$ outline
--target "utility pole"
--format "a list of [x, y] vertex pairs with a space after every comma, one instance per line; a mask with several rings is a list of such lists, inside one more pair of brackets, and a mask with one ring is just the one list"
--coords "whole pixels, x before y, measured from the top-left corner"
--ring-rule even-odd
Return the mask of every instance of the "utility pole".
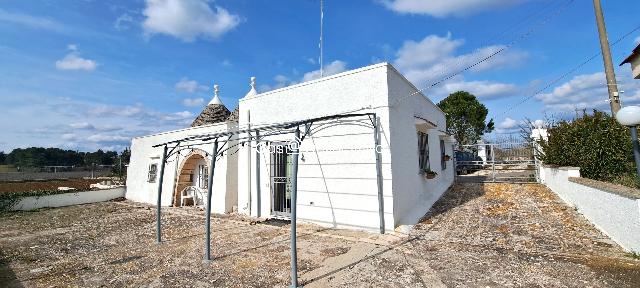
[[320, 68], [320, 77], [321, 79], [324, 75], [323, 62], [323, 0], [320, 0], [320, 40], [319, 44], [320, 54], [319, 60]]
[[621, 107], [619, 98], [619, 94], [615, 77], [607, 34], [600, 0], [593, 0], [596, 19], [604, 65], [606, 77], [612, 116], [615, 116]]

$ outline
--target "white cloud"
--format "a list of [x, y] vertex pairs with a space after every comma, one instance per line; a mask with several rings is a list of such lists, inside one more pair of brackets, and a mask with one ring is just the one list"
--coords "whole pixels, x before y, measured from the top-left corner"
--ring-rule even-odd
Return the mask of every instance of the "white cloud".
[[189, 79], [185, 77], [175, 84], [175, 89], [182, 92], [193, 93], [200, 90], [204, 91], [208, 90], [208, 87], [204, 85], [200, 85], [197, 81], [193, 80], [189, 80]]
[[[286, 76], [281, 74], [277, 75], [273, 78], [274, 83], [273, 85], [267, 84], [262, 84], [258, 89], [261, 93], [297, 84], [303, 82], [314, 80], [320, 78], [320, 69], [311, 71], [304, 74], [301, 79], [296, 81]], [[324, 70], [323, 74], [325, 77], [343, 72], [347, 70], [347, 63], [339, 60], [335, 60], [329, 64], [324, 66]], [[294, 70], [294, 75], [296, 75], [298, 71]]]
[[204, 102], [204, 99], [202, 98], [186, 98], [182, 100], [182, 104], [185, 106], [190, 107], [195, 107], [202, 106]]
[[465, 91], [469, 92], [473, 94], [479, 98], [486, 99], [492, 99], [512, 96], [519, 92], [519, 87], [513, 84], [499, 83], [487, 81], [461, 81], [457, 82], [448, 82], [443, 85], [442, 89], [451, 93], [457, 91]]
[[163, 115], [159, 118], [163, 119], [161, 120], [170, 121], [189, 120], [193, 119], [195, 116], [192, 112], [188, 111], [180, 111], [182, 112], [177, 112], [169, 114]]
[[299, 82], [293, 81], [288, 77], [284, 75], [280, 74], [277, 74], [272, 80], [276, 82], [273, 85], [265, 84], [260, 85], [258, 90], [262, 93], [263, 92], [269, 91], [297, 84]]
[[12, 23], [15, 24], [22, 25], [37, 29], [57, 31], [60, 32], [65, 32], [69, 30], [68, 28], [61, 24], [55, 21], [45, 18], [37, 17], [25, 14], [16, 13], [10, 12], [0, 9], [0, 22]]
[[515, 120], [509, 117], [508, 117], [503, 120], [503, 121], [499, 123], [496, 127], [502, 129], [511, 129], [516, 127], [519, 125], [518, 121]]
[[[336, 74], [343, 72], [347, 70], [347, 65], [345, 61], [336, 60], [323, 67], [323, 76], [328, 76]], [[320, 69], [305, 73], [301, 81], [304, 82], [314, 80], [320, 78]]]
[[87, 122], [80, 122], [78, 123], [73, 123], [69, 124], [70, 127], [74, 129], [81, 129], [92, 130], [96, 128], [91, 124]]
[[532, 122], [532, 123], [535, 128], [542, 128], [546, 126], [546, 125], [545, 121], [541, 119], [538, 119]]
[[55, 62], [56, 68], [60, 70], [78, 70], [91, 71], [95, 70], [98, 64], [93, 60], [83, 58], [79, 56], [78, 47], [74, 44], [69, 44], [67, 48], [69, 52], [64, 58]]
[[224, 67], [229, 67], [233, 65], [231, 61], [227, 59], [226, 59], [222, 61], [221, 64]]
[[117, 18], [114, 24], [114, 28], [118, 30], [124, 30], [129, 29], [132, 24], [133, 24], [134, 20], [132, 16], [126, 13], [124, 13]]
[[217, 39], [238, 25], [241, 20], [239, 16], [230, 13], [224, 8], [217, 6], [213, 9], [209, 6], [209, 1], [203, 0], [179, 1], [181, 0], [146, 0], [146, 6], [143, 12], [145, 19], [142, 24], [144, 30], [146, 35], [161, 34], [165, 34], [173, 36], [187, 42], [193, 41], [199, 37]]
[[97, 143], [103, 143], [126, 142], [131, 141], [131, 138], [123, 136], [117, 135], [96, 134], [87, 137], [86, 140]]
[[635, 45], [636, 44], [640, 44], [640, 36], [636, 38], [634, 40]]
[[[459, 71], [507, 47], [503, 45], [494, 45], [479, 48], [468, 54], [455, 54], [464, 44], [464, 39], [452, 39], [450, 32], [446, 36], [430, 35], [419, 41], [407, 40], [396, 53], [394, 64], [404, 75], [418, 87], [428, 87], [447, 76]], [[490, 99], [511, 96], [518, 92], [518, 87], [513, 84], [493, 82], [484, 80], [466, 81], [464, 75], [460, 74], [449, 79], [427, 92], [430, 96], [443, 97], [455, 91], [464, 90], [472, 93], [481, 98]], [[467, 71], [476, 74], [483, 71], [520, 65], [528, 56], [528, 52], [508, 50], [496, 56], [475, 66]]]
[[[570, 112], [576, 110], [590, 109], [609, 110], [608, 91], [606, 83], [606, 78], [603, 72], [578, 75], [563, 84], [557, 86], [549, 93], [536, 95], [535, 99], [539, 101], [549, 110], [564, 112]], [[640, 103], [640, 83], [632, 78], [628, 72], [627, 74], [618, 75], [618, 84], [619, 90], [626, 90], [621, 95], [621, 101], [625, 104], [636, 104]]]
[[425, 14], [440, 18], [451, 16], [467, 16], [481, 12], [504, 8], [520, 4], [528, 0], [445, 0], [447, 1], [439, 0], [380, 0], [386, 7], [398, 13], [421, 14]]
[[80, 130], [86, 130], [101, 131], [105, 132], [112, 131], [116, 131], [122, 129], [122, 127], [118, 126], [110, 125], [96, 126], [90, 123], [86, 122], [75, 122], [77, 123], [73, 123], [69, 124], [69, 127], [73, 129]]
[[139, 104], [121, 106], [117, 105], [98, 104], [61, 97], [53, 97], [49, 95], [20, 94], [19, 100], [12, 102], [12, 109], [5, 111], [6, 117], [16, 121], [6, 122], [0, 122], [0, 129], [11, 135], [12, 142], [0, 145], [6, 151], [19, 147], [41, 146], [46, 147], [62, 147], [84, 151], [94, 151], [98, 149], [112, 149], [121, 150], [125, 147], [130, 145], [133, 137], [188, 127], [195, 115], [188, 111], [171, 112], [158, 111]]
[[[473, 64], [478, 61], [487, 57], [506, 47], [503, 45], [495, 45], [479, 48], [470, 53], [455, 55], [456, 50], [464, 44], [464, 39], [452, 39], [450, 33], [444, 37], [436, 35], [431, 35], [427, 36], [418, 42], [411, 40], [405, 41], [403, 45], [396, 54], [394, 65], [404, 72], [405, 76], [418, 86], [424, 86]], [[527, 52], [508, 50], [498, 55], [491, 58], [474, 67], [469, 71], [477, 72], [519, 65], [529, 56]]]

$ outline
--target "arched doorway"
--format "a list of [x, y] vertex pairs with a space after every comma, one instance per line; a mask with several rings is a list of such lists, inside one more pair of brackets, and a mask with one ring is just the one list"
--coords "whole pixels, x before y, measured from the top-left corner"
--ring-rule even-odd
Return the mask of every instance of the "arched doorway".
[[[194, 150], [188, 154], [179, 166], [173, 200], [173, 206], [181, 206], [202, 205], [206, 194], [208, 183], [208, 176], [209, 172], [207, 160], [207, 153], [201, 150]], [[189, 187], [189, 193], [196, 197], [184, 199], [182, 195], [183, 190]]]

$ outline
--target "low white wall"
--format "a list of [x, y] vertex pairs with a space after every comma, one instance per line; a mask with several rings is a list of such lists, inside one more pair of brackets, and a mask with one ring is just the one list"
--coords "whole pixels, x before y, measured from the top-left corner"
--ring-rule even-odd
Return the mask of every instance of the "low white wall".
[[554, 192], [563, 200], [570, 205], [577, 207], [578, 211], [586, 217], [591, 223], [617, 243], [627, 250], [631, 251], [640, 252], [640, 200], [635, 198], [621, 195], [605, 191], [570, 181], [569, 177], [580, 177], [579, 168], [569, 167], [562, 167], [558, 168], [548, 167], [541, 167], [541, 175], [544, 175], [542, 182]]
[[35, 197], [27, 197], [23, 198], [10, 209], [16, 211], [21, 210], [30, 210], [49, 207], [59, 207], [108, 201], [117, 198], [125, 196], [125, 187], [113, 188], [115, 189], [98, 190], [84, 191], [60, 194]]

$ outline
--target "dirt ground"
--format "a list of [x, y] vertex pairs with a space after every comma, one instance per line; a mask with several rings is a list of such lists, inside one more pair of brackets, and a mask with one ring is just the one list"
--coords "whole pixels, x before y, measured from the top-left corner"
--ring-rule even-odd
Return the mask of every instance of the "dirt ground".
[[[364, 232], [328, 229], [308, 224], [299, 225], [298, 253], [301, 284], [310, 287], [498, 287], [504, 286], [547, 287], [636, 287], [640, 280], [640, 262], [626, 255], [622, 249], [599, 232], [570, 207], [565, 205], [550, 191], [540, 185], [482, 184], [468, 184], [457, 185], [445, 195], [409, 234], [381, 235]], [[254, 222], [249, 219], [231, 215], [217, 215], [212, 221], [212, 262], [203, 264], [203, 212], [195, 208], [166, 208], [163, 217], [165, 243], [155, 245], [155, 215], [153, 207], [125, 201], [83, 205], [30, 212], [17, 212], [0, 217], [0, 287], [284, 287], [289, 285], [289, 224], [277, 221]]]
[[17, 182], [0, 182], [0, 193], [15, 192], [26, 192], [40, 190], [55, 190], [59, 187], [68, 187], [75, 188], [80, 191], [90, 189], [90, 185], [104, 180], [102, 179], [70, 179], [68, 180], [35, 181]]

